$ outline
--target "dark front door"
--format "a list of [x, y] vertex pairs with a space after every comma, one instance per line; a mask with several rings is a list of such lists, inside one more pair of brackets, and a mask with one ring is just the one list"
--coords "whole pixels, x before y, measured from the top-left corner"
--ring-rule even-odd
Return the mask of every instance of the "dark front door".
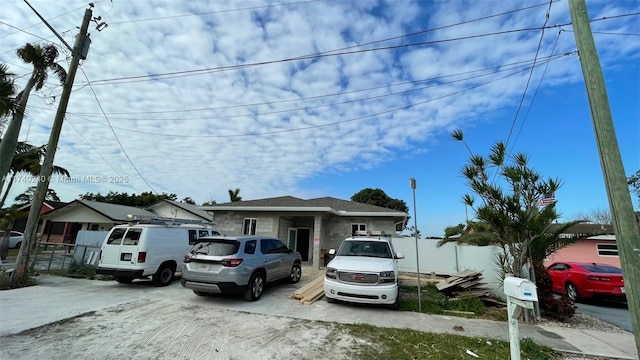
[[298, 229], [297, 232], [296, 245], [296, 249], [301, 255], [302, 261], [309, 261], [309, 243], [310, 229]]

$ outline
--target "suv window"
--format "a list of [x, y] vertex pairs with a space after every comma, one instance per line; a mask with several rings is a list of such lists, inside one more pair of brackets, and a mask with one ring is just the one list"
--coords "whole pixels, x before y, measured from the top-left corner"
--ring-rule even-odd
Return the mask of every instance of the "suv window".
[[276, 246], [272, 239], [262, 239], [260, 242], [260, 249], [261, 253], [266, 254], [276, 253], [275, 252]]
[[246, 254], [255, 254], [257, 240], [250, 240], [245, 243], [244, 252]]
[[107, 240], [107, 244], [116, 245], [120, 245], [122, 241], [122, 239], [126, 230], [125, 228], [115, 228], [110, 234], [108, 239]]
[[273, 243], [275, 247], [274, 252], [275, 253], [287, 253], [289, 249], [288, 248], [282, 241], [278, 240], [272, 240]]
[[238, 252], [240, 244], [238, 241], [233, 240], [217, 239], [212, 240], [206, 240], [199, 242], [191, 251], [191, 253], [202, 254], [213, 256], [224, 256], [236, 254]]

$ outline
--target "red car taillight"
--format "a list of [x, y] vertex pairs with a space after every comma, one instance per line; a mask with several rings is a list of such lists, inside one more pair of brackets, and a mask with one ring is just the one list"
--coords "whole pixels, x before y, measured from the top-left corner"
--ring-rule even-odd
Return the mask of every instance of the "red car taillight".
[[234, 258], [230, 259], [225, 259], [221, 261], [221, 265], [225, 267], [236, 267], [240, 265], [242, 263], [243, 259], [237, 258]]
[[595, 281], [611, 281], [611, 279], [607, 277], [599, 276], [589, 275], [588, 274], [587, 279]]
[[140, 263], [144, 263], [146, 260], [146, 252], [139, 252], [138, 255], [137, 262]]

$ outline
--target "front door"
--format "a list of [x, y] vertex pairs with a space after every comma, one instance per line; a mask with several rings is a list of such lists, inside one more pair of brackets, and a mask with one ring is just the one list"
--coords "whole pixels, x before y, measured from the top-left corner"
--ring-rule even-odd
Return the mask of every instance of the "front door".
[[288, 248], [292, 250], [296, 250], [297, 228], [289, 228], [288, 231], [288, 239], [287, 244]]
[[296, 246], [295, 250], [301, 254], [302, 261], [309, 261], [309, 249], [310, 229], [297, 229]]

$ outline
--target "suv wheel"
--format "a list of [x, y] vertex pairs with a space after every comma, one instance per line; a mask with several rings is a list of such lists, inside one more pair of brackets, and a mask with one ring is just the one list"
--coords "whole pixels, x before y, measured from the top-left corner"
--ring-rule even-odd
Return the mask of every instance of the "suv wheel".
[[262, 274], [258, 273], [254, 273], [250, 278], [248, 286], [243, 295], [246, 301], [255, 301], [260, 299], [264, 289], [264, 278]]
[[301, 267], [299, 263], [295, 263], [292, 268], [291, 271], [289, 278], [289, 282], [292, 283], [297, 283], [300, 281], [301, 277]]

